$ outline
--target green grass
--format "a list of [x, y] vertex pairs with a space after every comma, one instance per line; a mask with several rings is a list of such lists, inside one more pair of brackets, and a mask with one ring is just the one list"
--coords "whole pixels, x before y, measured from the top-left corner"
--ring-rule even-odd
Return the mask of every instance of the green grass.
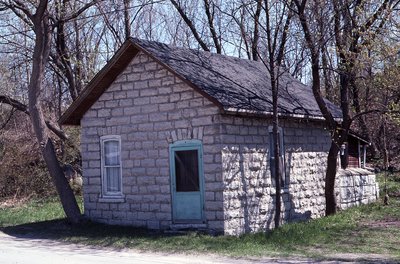
[[[385, 192], [385, 186], [390, 197], [396, 196], [394, 197], [400, 197], [400, 173], [398, 173], [392, 174], [383, 172], [377, 175], [379, 177], [377, 177], [380, 187], [380, 192], [381, 196], [385, 195], [384, 190]], [[386, 182], [385, 180], [386, 177]]]
[[[371, 204], [349, 209], [332, 216], [306, 222], [286, 224], [280, 228], [267, 233], [249, 234], [238, 237], [222, 236], [217, 237], [196, 233], [191, 233], [176, 235], [157, 233], [131, 227], [109, 226], [89, 222], [78, 226], [70, 226], [63, 220], [51, 220], [63, 218], [64, 215], [56, 199], [52, 199], [44, 201], [32, 201], [16, 208], [0, 209], [0, 226], [3, 232], [13, 235], [22, 235], [27, 234], [45, 238], [59, 239], [67, 242], [117, 248], [132, 248], [140, 250], [197, 253], [208, 253], [239, 257], [286, 256], [302, 256], [318, 258], [338, 259], [339, 255], [347, 253], [357, 254], [368, 259], [368, 254], [381, 254], [383, 259], [393, 259], [400, 260], [400, 198], [391, 198], [389, 206], [384, 206], [382, 201]], [[391, 182], [394, 194], [400, 189], [400, 183], [395, 176]]]
[[7, 208], [0, 208], [0, 227], [14, 226], [23, 224], [39, 222], [43, 221], [52, 220], [65, 217], [65, 215], [60, 204], [59, 200], [56, 198], [50, 198], [48, 199], [34, 199], [22, 204], [15, 207]]
[[[22, 225], [24, 224], [41, 222], [65, 218], [65, 214], [63, 210], [58, 197], [50, 197], [52, 198], [36, 199], [32, 199], [26, 202], [22, 203], [18, 203], [14, 206], [0, 207], [0, 228], [12, 226]], [[82, 211], [83, 205], [82, 197], [77, 197], [77, 201]]]

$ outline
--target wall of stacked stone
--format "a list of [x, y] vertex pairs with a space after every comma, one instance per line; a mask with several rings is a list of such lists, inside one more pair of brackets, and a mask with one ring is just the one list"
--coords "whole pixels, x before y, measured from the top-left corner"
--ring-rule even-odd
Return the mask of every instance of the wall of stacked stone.
[[[268, 119], [250, 118], [224, 115], [221, 119], [223, 175], [225, 185], [224, 192], [225, 234], [236, 235], [247, 232], [261, 231], [273, 227], [275, 195], [274, 182], [271, 178], [269, 156], [269, 133], [268, 128], [271, 124]], [[324, 182], [327, 154], [330, 144], [329, 133], [319, 124], [311, 122], [290, 120], [281, 120], [281, 127], [283, 128], [285, 151], [286, 184], [282, 192], [282, 218], [284, 222], [320, 217], [324, 214], [325, 205], [324, 190]]]
[[[216, 106], [167, 70], [143, 53], [139, 53], [81, 119], [81, 147], [83, 163], [85, 215], [93, 220], [111, 224], [131, 225], [157, 229], [169, 229], [172, 222], [169, 162], [169, 144], [178, 140], [191, 139], [200, 139], [203, 143], [203, 154], [205, 185], [205, 214], [208, 229], [223, 230], [223, 212], [221, 150], [219, 131], [220, 127], [216, 121], [219, 110]], [[122, 148], [122, 179], [125, 198], [123, 202], [115, 202], [101, 198], [100, 137], [104, 135], [120, 135]]]
[[[269, 167], [269, 136], [268, 127], [272, 123], [267, 119], [243, 117], [221, 114], [219, 109], [207, 99], [145, 54], [139, 53], [107, 90], [87, 112], [81, 120], [81, 147], [83, 164], [85, 215], [93, 220], [110, 224], [130, 225], [158, 229], [169, 229], [172, 223], [170, 178], [169, 165], [169, 145], [175, 141], [189, 139], [198, 139], [202, 141], [205, 185], [205, 213], [207, 229], [234, 235], [262, 230], [273, 227], [275, 190]], [[327, 154], [330, 143], [329, 133], [318, 123], [291, 119], [280, 121], [283, 129], [285, 147], [286, 185], [282, 193], [282, 218], [284, 222], [315, 218], [323, 215], [325, 207], [324, 190], [324, 180]], [[120, 135], [122, 146], [122, 175], [124, 200], [116, 202], [101, 198], [100, 137], [106, 135]]]
[[339, 170], [337, 177], [340, 179], [339, 192], [339, 200], [338, 204], [341, 209], [345, 209], [353, 206], [357, 206], [363, 204], [367, 204], [377, 200], [379, 196], [379, 187], [376, 181], [376, 175], [364, 169], [354, 168], [344, 170]]

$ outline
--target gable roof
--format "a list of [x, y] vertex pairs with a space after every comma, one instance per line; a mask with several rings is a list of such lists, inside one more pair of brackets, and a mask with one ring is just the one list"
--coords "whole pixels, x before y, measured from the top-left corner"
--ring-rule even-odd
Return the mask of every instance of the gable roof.
[[[124, 69], [139, 51], [144, 52], [185, 81], [196, 90], [208, 98], [224, 111], [229, 112], [240, 112], [253, 114], [272, 115], [272, 93], [269, 74], [265, 66], [260, 62], [253, 61], [207, 52], [189, 49], [179, 48], [157, 42], [141, 40], [134, 38], [129, 38], [106, 65], [93, 79], [78, 97], [65, 112], [59, 120], [61, 124], [79, 125], [80, 120], [85, 113]], [[323, 119], [310, 87], [303, 84], [288, 74], [284, 74], [279, 80], [280, 84], [278, 104], [278, 111], [281, 116], [315, 119]], [[332, 103], [325, 100], [334, 117], [338, 119], [342, 117], [340, 109]]]

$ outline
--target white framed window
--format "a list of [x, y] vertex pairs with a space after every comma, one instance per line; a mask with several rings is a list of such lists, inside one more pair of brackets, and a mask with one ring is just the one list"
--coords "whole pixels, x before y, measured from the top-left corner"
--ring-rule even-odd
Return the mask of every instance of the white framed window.
[[[286, 176], [285, 159], [285, 155], [283, 129], [280, 127], [278, 127], [278, 132], [279, 150], [280, 162], [281, 180], [282, 186], [280, 187], [285, 187], [286, 185]], [[275, 180], [275, 159], [274, 154], [275, 148], [273, 134], [273, 126], [269, 126], [268, 129], [269, 133], [269, 137], [270, 165], [271, 176], [273, 181]]]
[[122, 176], [121, 153], [121, 140], [120, 136], [116, 135], [108, 135], [100, 137], [101, 153], [101, 166], [102, 188], [102, 198], [122, 198]]

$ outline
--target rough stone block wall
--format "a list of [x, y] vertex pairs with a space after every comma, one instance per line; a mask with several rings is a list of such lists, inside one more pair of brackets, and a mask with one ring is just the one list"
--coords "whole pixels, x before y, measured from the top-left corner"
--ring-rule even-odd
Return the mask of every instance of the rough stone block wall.
[[339, 171], [337, 176], [340, 183], [337, 188], [339, 189], [338, 204], [341, 209], [345, 209], [353, 206], [357, 206], [363, 204], [367, 204], [377, 200], [379, 196], [379, 187], [376, 181], [376, 175], [364, 169], [354, 168], [350, 168], [348, 169]]
[[[216, 106], [167, 70], [143, 53], [139, 53], [108, 89], [88, 111], [81, 120], [81, 147], [83, 163], [85, 215], [94, 220], [111, 224], [129, 225], [145, 227], [153, 229], [169, 229], [172, 223], [169, 160], [169, 144], [178, 140], [197, 139], [203, 141], [203, 152], [205, 187], [205, 213], [207, 228], [223, 231], [223, 212], [221, 152], [219, 131], [220, 127], [216, 121], [219, 111]], [[101, 198], [100, 137], [104, 135], [121, 135], [122, 161], [123, 202], [115, 202]]]
[[[223, 145], [222, 154], [224, 184], [225, 182], [224, 196], [225, 234], [236, 235], [243, 233], [261, 231], [273, 227], [275, 195], [274, 181], [271, 177], [270, 169], [269, 136], [268, 127], [272, 124], [266, 119], [249, 118], [232, 116], [224, 116], [221, 121], [222, 141]], [[290, 120], [283, 120], [280, 125], [283, 129], [285, 154], [286, 184], [282, 191], [282, 216], [283, 222], [301, 220], [319, 217], [323, 215], [325, 207], [324, 188], [324, 182], [327, 153], [329, 149], [330, 140], [329, 133], [320, 125], [311, 122], [307, 123]]]
[[[268, 119], [259, 119], [224, 115], [221, 119], [222, 155], [223, 176], [225, 185], [224, 193], [225, 234], [234, 235], [251, 232], [263, 231], [274, 227], [275, 202], [275, 185], [270, 173], [269, 132], [268, 127], [272, 125]], [[325, 214], [324, 178], [326, 173], [327, 157], [330, 145], [330, 135], [320, 123], [289, 120], [281, 120], [280, 125], [283, 129], [285, 160], [285, 185], [281, 191], [282, 201], [282, 223], [317, 218]], [[360, 169], [350, 170], [339, 170], [335, 185], [338, 204], [342, 209], [371, 202], [376, 200], [378, 189], [375, 179], [375, 175]]]
[[[81, 120], [81, 145], [83, 164], [85, 215], [94, 220], [110, 224], [129, 225], [158, 229], [170, 229], [172, 224], [172, 215], [169, 158], [169, 145], [176, 141], [188, 139], [197, 139], [203, 142], [204, 184], [204, 211], [207, 229], [232, 235], [260, 231], [273, 227], [275, 190], [270, 171], [269, 132], [270, 120], [265, 118], [244, 117], [222, 114], [218, 108], [207, 99], [145, 54], [139, 53], [108, 89], [88, 111]], [[281, 120], [284, 135], [286, 184], [282, 191], [282, 222], [296, 221], [323, 216], [325, 207], [324, 190], [324, 180], [327, 155], [330, 143], [329, 133], [318, 123], [309, 121]], [[102, 199], [101, 188], [100, 138], [105, 135], [117, 135], [121, 136], [122, 154], [122, 178], [124, 199], [117, 201]], [[367, 201], [366, 195], [374, 192], [372, 175], [365, 178], [360, 176], [359, 180], [342, 179], [342, 188], [336, 192], [342, 199], [342, 208]], [[361, 189], [361, 182], [369, 184], [368, 188]]]

